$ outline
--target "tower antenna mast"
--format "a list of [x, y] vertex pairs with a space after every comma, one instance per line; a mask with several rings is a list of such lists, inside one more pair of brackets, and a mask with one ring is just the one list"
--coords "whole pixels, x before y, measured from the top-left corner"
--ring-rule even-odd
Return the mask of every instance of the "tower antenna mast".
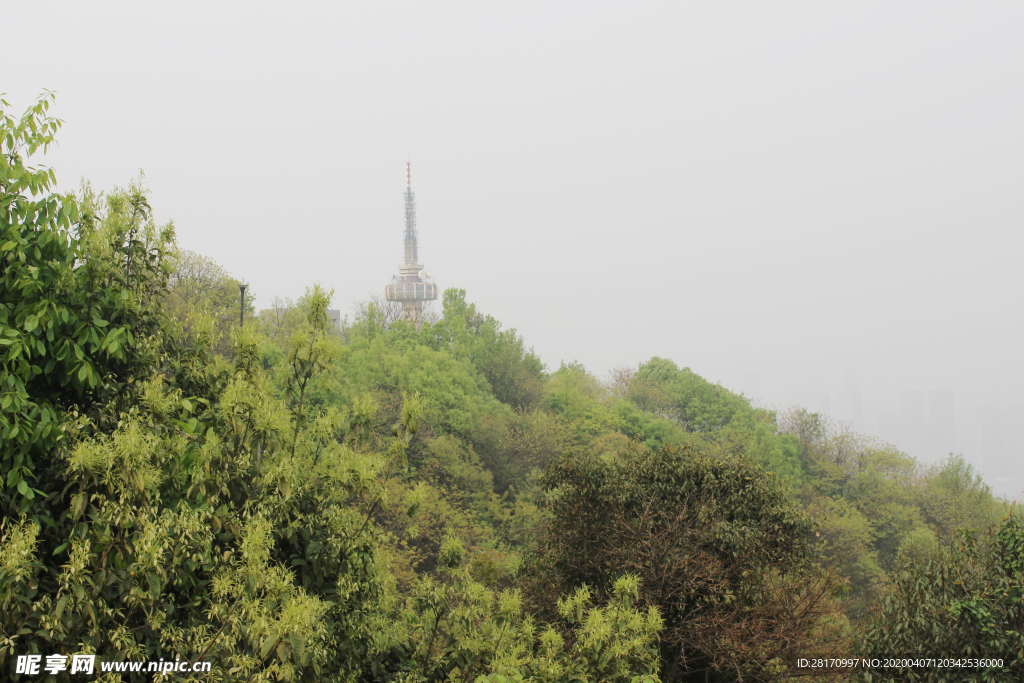
[[405, 193], [405, 225], [404, 248], [405, 264], [418, 264], [418, 249], [417, 240], [415, 196], [411, 188], [411, 163], [407, 161], [407, 187]]
[[437, 300], [438, 286], [429, 280], [433, 277], [423, 270], [423, 265], [418, 262], [418, 233], [417, 235], [415, 196], [411, 188], [411, 162], [407, 162], [407, 185], [404, 195], [405, 212], [404, 263], [399, 266], [399, 275], [394, 277], [392, 283], [385, 288], [385, 300], [390, 301], [402, 302], [402, 319], [418, 328], [422, 325], [422, 312], [424, 302]]

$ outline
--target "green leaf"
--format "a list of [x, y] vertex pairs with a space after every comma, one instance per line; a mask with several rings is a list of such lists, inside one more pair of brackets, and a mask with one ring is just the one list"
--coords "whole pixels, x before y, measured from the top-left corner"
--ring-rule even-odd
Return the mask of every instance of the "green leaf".
[[260, 654], [261, 658], [266, 658], [271, 651], [277, 644], [280, 637], [276, 634], [266, 640], [265, 640], [261, 648]]
[[55, 611], [55, 617], [59, 620], [66, 606], [70, 596], [65, 593], [58, 601]]
[[292, 632], [289, 637], [294, 653], [296, 662], [302, 662], [305, 644], [305, 640], [298, 632]]

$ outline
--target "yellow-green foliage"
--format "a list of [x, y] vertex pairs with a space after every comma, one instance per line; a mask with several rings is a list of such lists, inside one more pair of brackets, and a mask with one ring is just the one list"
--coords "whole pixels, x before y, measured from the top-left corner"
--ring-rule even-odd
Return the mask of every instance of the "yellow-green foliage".
[[927, 563], [941, 541], [949, 541], [957, 529], [984, 528], [998, 519], [1002, 507], [963, 457], [952, 456], [928, 468], [890, 444], [831, 425], [824, 417], [797, 410], [782, 416], [783, 429], [799, 439], [807, 478], [799, 492], [803, 503], [819, 524], [825, 543], [819, 545], [824, 560], [838, 566], [851, 582], [847, 600], [851, 615], [860, 616], [890, 588], [890, 575], [904, 557]]
[[2, 598], [4, 607], [8, 607], [8, 601], [11, 595], [11, 589], [17, 584], [23, 581], [31, 575], [31, 569], [38, 541], [39, 527], [35, 524], [22, 519], [17, 521], [5, 519], [3, 531], [4, 542], [0, 547], [0, 568], [4, 573], [5, 582], [0, 583], [0, 598]]
[[[167, 291], [163, 299], [163, 307], [175, 324], [180, 325], [186, 332], [207, 334], [212, 347], [219, 355], [228, 356], [232, 351], [232, 338], [227, 331], [237, 327], [242, 310], [248, 320], [254, 316], [253, 293], [248, 290], [243, 303], [238, 280], [230, 276], [223, 267], [207, 257], [189, 250], [179, 249], [172, 260], [167, 261], [171, 272]], [[211, 323], [202, 330], [195, 329], [196, 322], [204, 318]]]
[[604, 606], [592, 605], [590, 590], [585, 585], [559, 602], [560, 623], [549, 625], [537, 624], [524, 610], [517, 590], [493, 591], [473, 580], [464, 562], [464, 548], [451, 536], [441, 545], [437, 570], [419, 580], [407, 601], [401, 624], [409, 649], [409, 664], [395, 680], [412, 681], [442, 680], [497, 683], [508, 680], [553, 683], [570, 680], [620, 682], [645, 674], [656, 682], [658, 635], [663, 624], [656, 609], [637, 610], [638, 578], [624, 575], [616, 582], [614, 597]]

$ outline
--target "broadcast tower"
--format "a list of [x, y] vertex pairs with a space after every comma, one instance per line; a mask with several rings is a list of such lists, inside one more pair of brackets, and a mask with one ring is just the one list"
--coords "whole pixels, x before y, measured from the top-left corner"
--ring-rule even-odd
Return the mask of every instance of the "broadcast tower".
[[423, 265], [418, 263], [415, 197], [411, 189], [411, 164], [407, 162], [407, 188], [405, 192], [405, 209], [404, 264], [399, 267], [399, 275], [392, 278], [392, 283], [385, 288], [385, 300], [402, 303], [402, 319], [418, 328], [422, 323], [423, 302], [436, 300], [438, 296], [438, 286], [429, 280], [433, 276], [423, 270]]

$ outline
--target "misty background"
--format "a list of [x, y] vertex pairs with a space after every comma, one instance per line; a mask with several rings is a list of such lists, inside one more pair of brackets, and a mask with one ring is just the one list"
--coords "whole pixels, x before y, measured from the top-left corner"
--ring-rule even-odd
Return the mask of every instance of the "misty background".
[[59, 93], [53, 114], [66, 120], [56, 148], [41, 162], [56, 169], [61, 190], [73, 190], [84, 176], [99, 190], [125, 184], [143, 168], [158, 220], [174, 219], [181, 246], [211, 257], [251, 284], [259, 310], [275, 296], [296, 298], [316, 280], [336, 290], [335, 306], [345, 311], [385, 286], [401, 261], [405, 161], [411, 161], [418, 206], [421, 260], [442, 288], [463, 287], [480, 309], [519, 331], [550, 368], [577, 359], [596, 375], [663, 355], [766, 406], [801, 405], [888, 440], [927, 463], [961, 451], [1000, 495], [1019, 496], [1024, 488], [1024, 363], [1021, 352], [1024, 233], [1024, 5], [1018, 2], [694, 3], [511, 2], [233, 3], [8, 2], [0, 3], [0, 90], [18, 115], [44, 87]]

